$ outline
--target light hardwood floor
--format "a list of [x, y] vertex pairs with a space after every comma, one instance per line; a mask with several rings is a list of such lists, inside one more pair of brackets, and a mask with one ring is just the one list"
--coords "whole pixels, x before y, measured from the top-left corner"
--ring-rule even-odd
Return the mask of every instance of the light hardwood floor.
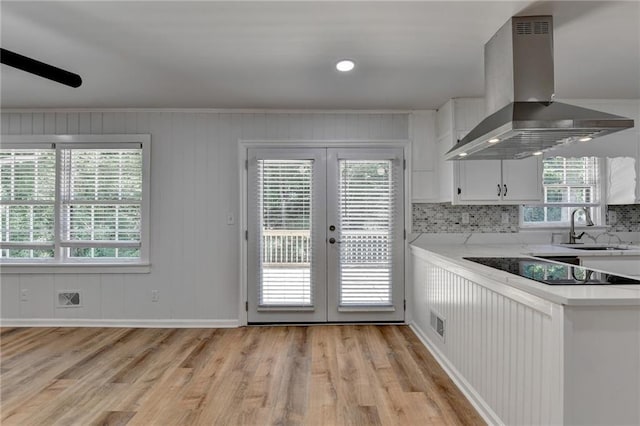
[[126, 425], [372, 425], [485, 424], [407, 326], [329, 325], [306, 327], [250, 327], [234, 329], [126, 329], [104, 328], [3, 328], [1, 336], [1, 425], [103, 424]]

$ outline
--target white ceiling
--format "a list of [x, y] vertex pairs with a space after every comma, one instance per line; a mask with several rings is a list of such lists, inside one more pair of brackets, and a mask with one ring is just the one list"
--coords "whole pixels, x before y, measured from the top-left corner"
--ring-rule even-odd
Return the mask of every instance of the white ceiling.
[[[483, 45], [510, 16], [518, 14], [553, 14], [555, 22], [556, 95], [560, 98], [640, 98], [640, 2], [519, 2], [507, 1], [345, 2], [310, 1], [292, 2], [183, 2], [59, 2], [1, 1], [2, 47], [81, 74], [84, 84], [77, 90], [1, 65], [1, 101], [4, 108], [35, 107], [101, 107], [379, 109], [436, 108], [452, 97], [483, 96]], [[347, 57], [357, 61], [355, 72], [340, 75], [334, 68], [336, 60]]]

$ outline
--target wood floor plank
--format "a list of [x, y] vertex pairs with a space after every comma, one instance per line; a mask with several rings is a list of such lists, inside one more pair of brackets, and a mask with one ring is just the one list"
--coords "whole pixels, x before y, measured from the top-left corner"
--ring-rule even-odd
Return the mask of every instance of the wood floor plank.
[[5, 425], [291, 425], [480, 425], [485, 423], [407, 326], [341, 325], [313, 326], [250, 327], [231, 329], [2, 328], [0, 332], [0, 422]]

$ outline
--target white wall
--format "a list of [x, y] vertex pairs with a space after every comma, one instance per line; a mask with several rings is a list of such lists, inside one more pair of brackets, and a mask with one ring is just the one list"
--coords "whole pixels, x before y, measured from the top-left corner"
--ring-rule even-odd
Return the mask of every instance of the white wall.
[[[211, 322], [238, 319], [240, 269], [238, 232], [237, 225], [226, 225], [227, 213], [239, 214], [238, 140], [391, 140], [408, 139], [409, 115], [403, 113], [273, 113], [186, 111], [62, 112], [1, 113], [1, 134], [80, 134], [151, 133], [151, 274], [1, 274], [1, 319], [106, 319], [136, 321], [159, 320], [202, 320]], [[80, 289], [83, 297], [81, 308], [54, 308], [56, 289]], [[151, 290], [160, 291], [159, 302], [151, 302]], [[28, 301], [20, 301], [20, 292], [28, 289]]]

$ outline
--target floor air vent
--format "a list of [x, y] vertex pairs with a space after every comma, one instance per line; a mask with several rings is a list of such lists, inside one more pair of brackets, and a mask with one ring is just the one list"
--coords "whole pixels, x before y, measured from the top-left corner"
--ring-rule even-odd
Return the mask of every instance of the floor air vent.
[[442, 338], [443, 342], [445, 338], [445, 319], [438, 314], [431, 310], [430, 313], [430, 327]]
[[63, 291], [58, 291], [57, 296], [57, 307], [81, 307], [80, 295], [80, 291], [73, 291], [65, 290]]

